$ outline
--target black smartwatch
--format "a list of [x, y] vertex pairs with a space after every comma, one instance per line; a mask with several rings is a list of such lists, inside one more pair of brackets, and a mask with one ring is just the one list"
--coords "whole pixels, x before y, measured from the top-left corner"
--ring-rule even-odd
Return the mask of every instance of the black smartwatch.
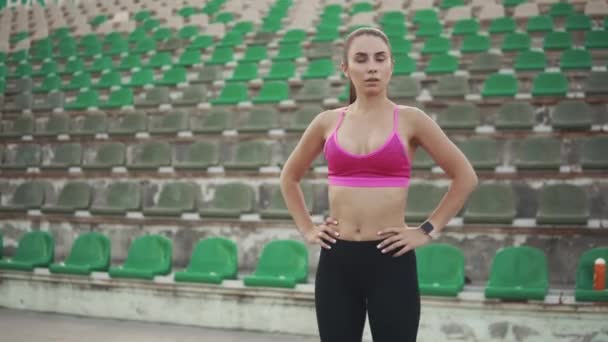
[[423, 222], [420, 227], [424, 233], [428, 235], [431, 239], [435, 239], [438, 237], [438, 233], [435, 229], [432, 223], [428, 221]]

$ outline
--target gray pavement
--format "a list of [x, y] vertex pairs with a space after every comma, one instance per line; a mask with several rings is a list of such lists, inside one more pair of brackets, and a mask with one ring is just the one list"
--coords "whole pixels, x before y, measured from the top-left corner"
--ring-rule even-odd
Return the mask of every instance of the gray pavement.
[[35, 341], [58, 342], [105, 342], [109, 341], [116, 342], [200, 342], [204, 341], [223, 342], [318, 342], [319, 338], [288, 335], [201, 328], [197, 327], [109, 319], [87, 318], [65, 315], [16, 310], [0, 308], [0, 342], [31, 342]]

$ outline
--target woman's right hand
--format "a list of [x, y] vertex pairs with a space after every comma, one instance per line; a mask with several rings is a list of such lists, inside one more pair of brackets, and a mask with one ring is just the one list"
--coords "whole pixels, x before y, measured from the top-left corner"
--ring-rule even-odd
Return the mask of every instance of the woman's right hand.
[[314, 227], [305, 233], [304, 236], [307, 242], [313, 244], [320, 244], [324, 248], [331, 249], [331, 244], [336, 243], [335, 237], [339, 237], [339, 232], [331, 228], [332, 225], [337, 225], [338, 221], [328, 216], [322, 224], [315, 224]]

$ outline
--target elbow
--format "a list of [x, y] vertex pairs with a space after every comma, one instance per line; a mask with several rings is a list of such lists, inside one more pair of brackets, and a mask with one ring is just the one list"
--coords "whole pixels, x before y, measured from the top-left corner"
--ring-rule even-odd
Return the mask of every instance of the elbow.
[[296, 177], [293, 173], [288, 171], [287, 169], [283, 169], [280, 173], [279, 180], [280, 178], [280, 183], [283, 185], [290, 183], [297, 183], [300, 181], [298, 177]]

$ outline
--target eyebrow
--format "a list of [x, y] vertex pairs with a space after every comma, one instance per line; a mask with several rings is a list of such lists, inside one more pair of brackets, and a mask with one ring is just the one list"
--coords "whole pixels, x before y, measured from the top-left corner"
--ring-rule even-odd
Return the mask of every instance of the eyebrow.
[[[366, 56], [369, 54], [362, 52], [359, 52], [355, 53], [355, 56], [364, 55], [362, 56]], [[382, 51], [374, 53], [374, 55], [382, 55], [388, 53], [385, 51]]]

